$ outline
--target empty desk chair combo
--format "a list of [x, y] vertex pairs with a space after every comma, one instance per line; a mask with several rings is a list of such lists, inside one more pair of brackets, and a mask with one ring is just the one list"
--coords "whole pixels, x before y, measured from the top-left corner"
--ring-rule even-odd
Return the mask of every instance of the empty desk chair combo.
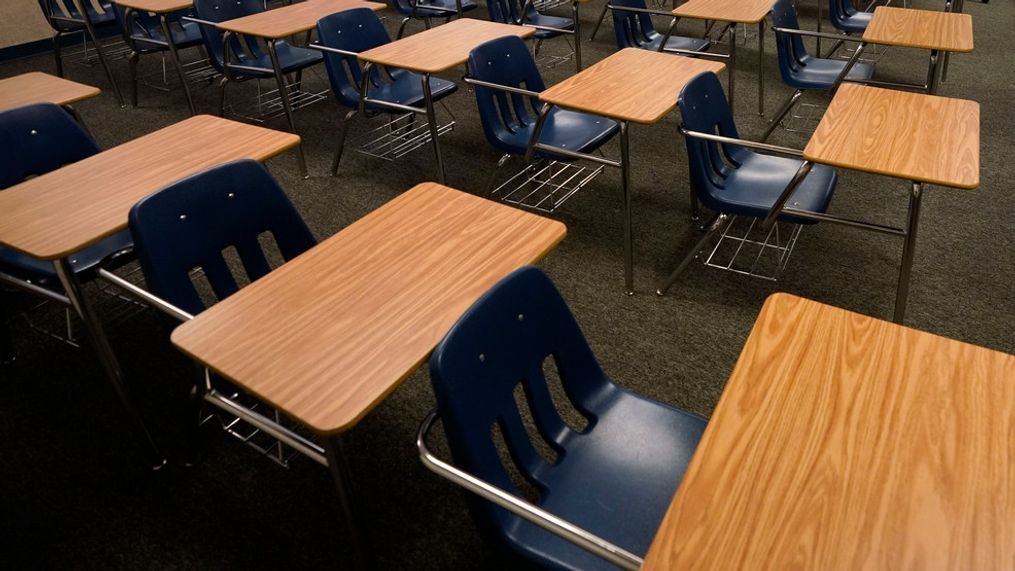
[[[600, 367], [571, 312], [548, 277], [536, 268], [526, 267], [508, 276], [473, 305], [442, 341], [430, 358], [430, 372], [438, 409], [425, 420], [417, 440], [423, 462], [435, 472], [479, 495], [484, 501], [470, 497], [470, 509], [480, 529], [515, 552], [542, 566], [565, 569], [613, 569], [610, 563], [637, 570], [663, 515], [663, 508], [676, 489], [705, 428], [705, 419], [625, 390], [612, 381]], [[548, 359], [557, 370], [564, 393], [585, 427], [572, 426], [576, 419], [561, 417], [560, 404], [554, 402], [543, 370]], [[438, 417], [442, 421], [455, 465], [437, 459], [426, 446], [428, 431]], [[533, 504], [525, 500], [504, 463], [507, 456], [538, 498]], [[507, 455], [501, 453], [491, 435], [491, 426], [506, 442]], [[523, 417], [533, 418], [537, 434], [527, 431]]]
[[[358, 8], [327, 16], [317, 23], [318, 43], [310, 47], [324, 51], [324, 60], [333, 95], [340, 105], [349, 109], [341, 124], [331, 171], [333, 176], [337, 174], [352, 119], [360, 112], [367, 117], [382, 114], [386, 117], [384, 124], [370, 131], [362, 149], [368, 154], [392, 159], [400, 157], [426, 144], [432, 135], [427, 124], [416, 125], [416, 114], [429, 115], [426, 93], [430, 93], [430, 104], [439, 102], [456, 91], [457, 87], [453, 82], [433, 77], [427, 77], [408, 70], [383, 66], [368, 66], [370, 72], [366, 75], [358, 59], [359, 53], [390, 43], [390, 38], [378, 16], [370, 9]], [[438, 128], [438, 134], [453, 129], [453, 121]]]
[[[132, 107], [138, 107], [141, 56], [161, 56], [163, 83], [182, 87], [162, 102], [178, 120], [156, 130], [101, 114], [98, 88], [34, 70], [0, 81], [0, 373], [34, 377], [49, 349], [28, 344], [21, 291], [53, 302], [75, 348], [78, 326], [88, 339], [148, 469], [184, 464], [174, 487], [260, 468], [198, 453], [214, 447], [200, 428], [213, 422], [286, 469], [301, 456], [327, 469], [334, 489], [321, 497], [339, 508], [298, 515], [284, 553], [341, 558], [343, 568], [408, 567], [398, 534], [378, 535], [377, 514], [404, 513], [414, 553], [464, 526], [515, 563], [574, 570], [831, 566], [918, 567], [927, 561], [950, 561], [974, 569], [1007, 568], [1014, 559], [1015, 504], [996, 501], [1013, 487], [1014, 450], [1002, 437], [1015, 423], [1015, 357], [904, 327], [912, 282], [922, 283], [915, 322], [924, 328], [980, 327], [953, 317], [974, 296], [999, 291], [955, 253], [985, 246], [971, 242], [983, 224], [928, 241], [928, 255], [950, 246], [948, 272], [915, 256], [920, 218], [951, 232], [967, 213], [949, 203], [923, 214], [922, 199], [932, 185], [971, 190], [980, 186], [980, 105], [939, 94], [949, 54], [973, 51], [972, 18], [957, 0], [931, 10], [834, 0], [606, 1], [595, 29], [611, 14], [614, 37], [595, 46], [601, 58], [583, 67], [579, 0], [488, 0], [481, 15], [476, 0], [100, 0], [17, 0], [39, 5], [51, 30], [58, 76], [67, 34], [82, 33], [105, 69], [90, 72], [111, 85], [119, 113], [154, 118], [153, 104], [126, 110], [100, 39], [119, 35], [127, 46]], [[125, 329], [100, 302], [108, 297], [160, 311], [137, 342], [141, 351], [172, 350], [188, 360], [145, 373], [181, 390], [176, 403], [164, 402], [163, 388], [121, 366]], [[737, 52], [757, 25], [757, 72], [759, 120], [735, 115]], [[900, 83], [910, 65], [869, 57], [874, 45], [929, 50], [925, 82]], [[777, 286], [884, 312], [890, 292], [875, 277], [894, 284], [893, 324], [777, 291]], [[812, 272], [779, 282], [804, 227], [819, 224], [817, 249], [801, 254]], [[268, 486], [250, 473], [214, 492], [270, 511], [292, 507], [248, 502]], [[980, 299], [985, 342], [1004, 345], [1005, 306]], [[893, 207], [856, 171], [900, 180], [908, 202]], [[789, 94], [770, 117], [764, 113], [767, 66], [776, 66]], [[841, 241], [828, 223], [902, 239], [886, 247]], [[265, 161], [295, 147], [300, 177], [275, 179]], [[732, 354], [715, 349], [754, 323], [728, 381], [713, 371], [732, 364]], [[736, 273], [718, 290], [687, 271], [695, 263]], [[140, 392], [168, 412], [180, 445], [172, 446]], [[377, 428], [417, 447], [363, 445]], [[567, 56], [541, 53], [544, 40], [574, 37]], [[331, 178], [309, 167], [304, 148], [328, 155]], [[246, 104], [225, 95], [231, 82], [255, 83]], [[413, 510], [400, 504], [425, 486], [439, 496]], [[243, 517], [268, 538], [281, 519]], [[306, 545], [313, 519], [334, 540]], [[289, 474], [296, 495], [313, 488], [298, 468]], [[308, 108], [330, 92], [337, 106], [314, 116]], [[634, 125], [656, 126], [651, 143], [630, 137]], [[154, 479], [130, 491], [133, 500], [163, 489]], [[535, 268], [567, 235], [571, 225], [572, 246]], [[462, 488], [468, 514], [453, 514], [455, 486]], [[81, 102], [103, 145], [102, 151], [75, 107]], [[481, 568], [491, 555], [473, 549], [465, 565]], [[569, 203], [581, 189], [620, 191]], [[825, 258], [861, 283], [833, 278]], [[636, 296], [635, 274], [658, 295]], [[408, 186], [387, 185], [385, 177], [416, 177]], [[192, 85], [219, 82], [205, 99]], [[306, 141], [297, 134], [296, 111], [305, 118]], [[794, 147], [767, 142], [772, 136], [795, 138]], [[813, 119], [813, 132], [790, 124]], [[556, 65], [574, 56], [575, 71]], [[729, 50], [711, 51], [725, 35]], [[917, 267], [937, 276], [916, 280]]]
[[[481, 45], [470, 52], [468, 63], [470, 74], [464, 81], [474, 86], [480, 119], [487, 141], [497, 150], [504, 153], [490, 176], [486, 191], [507, 202], [551, 213], [600, 172], [604, 166], [587, 173], [582, 169], [568, 168], [567, 164], [578, 157], [567, 152], [587, 154], [596, 151], [618, 133], [619, 125], [616, 121], [589, 114], [555, 107], [542, 111], [538, 95], [546, 88], [535, 63], [521, 39], [514, 37], [503, 37]], [[524, 157], [526, 162], [520, 171], [494, 190], [497, 173], [512, 157]], [[546, 150], [528, 151], [534, 143], [564, 150], [560, 152]], [[578, 179], [569, 186], [568, 181]]]

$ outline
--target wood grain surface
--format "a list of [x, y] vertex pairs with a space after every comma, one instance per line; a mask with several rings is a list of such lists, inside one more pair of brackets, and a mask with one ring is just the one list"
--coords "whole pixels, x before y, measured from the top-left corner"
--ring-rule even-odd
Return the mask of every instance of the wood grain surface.
[[758, 23], [764, 19], [774, 6], [775, 0], [691, 0], [672, 10], [673, 15], [679, 17], [751, 24]]
[[974, 47], [972, 16], [968, 14], [892, 7], [877, 6], [862, 39], [867, 42], [885, 45], [955, 52], [972, 52]]
[[437, 73], [464, 64], [467, 60], [470, 51], [478, 45], [499, 37], [511, 35], [526, 38], [536, 33], [533, 28], [498, 23], [468, 18], [460, 18], [447, 23], [358, 54], [361, 60], [423, 73]]
[[212, 166], [245, 157], [263, 161], [299, 144], [300, 138], [295, 135], [206, 115], [198, 115], [0, 192], [0, 243], [40, 259], [51, 260], [67, 256], [126, 227], [128, 211], [138, 200], [180, 179]]
[[68, 105], [97, 96], [102, 92], [99, 88], [65, 79], [42, 72], [30, 72], [0, 80], [0, 111], [29, 104], [49, 102], [61, 105]]
[[115, 3], [124, 8], [132, 8], [136, 10], [153, 13], [165, 13], [183, 10], [193, 7], [193, 0], [115, 0]]
[[703, 72], [709, 71], [717, 73], [726, 68], [724, 63], [632, 48], [626, 48], [609, 56], [575, 75], [543, 91], [540, 95], [540, 101], [616, 119], [648, 124], [657, 122], [675, 107], [680, 91], [689, 80]]
[[644, 569], [749, 570], [807, 569], [812, 570], [901, 569], [1012, 570], [1015, 566], [1015, 357], [784, 294], [775, 294], [765, 304], [647, 556]]
[[433, 183], [421, 183], [300, 256], [177, 328], [172, 335], [173, 343], [186, 353], [320, 433], [333, 434], [351, 427], [420, 366], [461, 314], [493, 284], [520, 266], [539, 260], [563, 238], [567, 228], [561, 223]]
[[309, 0], [226, 21], [217, 24], [218, 28], [241, 34], [272, 39], [281, 39], [313, 29], [321, 18], [336, 13], [357, 8], [369, 8], [376, 12], [385, 8], [386, 4], [359, 0]]
[[973, 189], [979, 186], [980, 168], [980, 105], [972, 101], [852, 84], [842, 84], [804, 150], [804, 157], [816, 162], [910, 180], [959, 188]]

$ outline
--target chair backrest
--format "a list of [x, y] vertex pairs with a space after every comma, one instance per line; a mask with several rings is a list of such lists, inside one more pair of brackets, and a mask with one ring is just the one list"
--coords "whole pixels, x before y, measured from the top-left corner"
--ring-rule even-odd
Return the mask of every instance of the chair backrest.
[[[740, 146], [703, 140], [685, 136], [691, 183], [702, 203], [714, 211], [725, 211], [721, 197], [726, 178], [731, 171], [740, 167], [744, 157], [751, 151]], [[678, 103], [684, 127], [689, 130], [735, 138], [740, 138], [722, 87], [717, 76], [710, 71], [696, 76], [684, 86], [678, 98]]]
[[[805, 63], [809, 56], [800, 35], [776, 32], [776, 40], [779, 68], [784, 81], [788, 82], [806, 65]], [[772, 11], [773, 23], [775, 27], [799, 30], [800, 28], [793, 0], [777, 0]]]
[[31, 177], [47, 173], [67, 164], [81, 160], [99, 152], [99, 148], [91, 137], [84, 129], [66, 110], [52, 103], [40, 103], [20, 107], [0, 112], [0, 140], [4, 140], [4, 152], [0, 154], [0, 189], [8, 188]]
[[[390, 43], [390, 37], [376, 13], [367, 8], [357, 8], [330, 15], [318, 21], [317, 27], [318, 41], [323, 46], [357, 53]], [[356, 57], [324, 52], [324, 61], [333, 93], [340, 104], [353, 109], [359, 106], [358, 86], [362, 78], [362, 70]], [[371, 80], [379, 81], [378, 72], [375, 71]]]
[[[625, 11], [614, 9], [612, 13], [614, 31], [618, 50], [630, 47], [641, 48], [652, 40], [652, 37], [658, 34], [649, 15], [644, 13]], [[644, 0], [607, 0], [612, 5], [642, 9], [646, 9], [646, 4]]]
[[[540, 92], [546, 88], [531, 54], [522, 40], [515, 36], [505, 36], [480, 44], [469, 53], [468, 66], [470, 76], [483, 81]], [[486, 138], [495, 148], [515, 154], [523, 153], [525, 148], [519, 148], [516, 142], [511, 141], [511, 134], [536, 122], [540, 105], [538, 98], [476, 86], [475, 91], [481, 122]]]
[[829, 0], [829, 18], [832, 24], [837, 28], [842, 28], [844, 20], [857, 14], [858, 10], [854, 7], [851, 0]]
[[390, 5], [399, 13], [406, 16], [411, 16], [413, 9], [413, 4], [418, 0], [390, 0]]
[[[487, 4], [490, 20], [496, 22], [507, 24], [522, 24], [522, 7], [524, 0], [488, 0]], [[538, 14], [532, 2], [528, 2], [525, 12], [526, 20], [534, 19]]]
[[[70, 18], [81, 19], [80, 13], [72, 0], [38, 0], [39, 5], [47, 19], [54, 17]], [[94, 15], [95, 11], [90, 2], [85, 2], [85, 10]]]
[[[216, 23], [246, 16], [264, 11], [264, 6], [260, 0], [194, 0], [193, 5], [194, 14], [199, 19]], [[207, 25], [200, 25], [201, 34], [209, 55], [210, 62], [218, 72], [224, 73], [225, 59], [225, 46], [223, 40], [224, 33], [216, 27]], [[254, 57], [260, 57], [263, 53], [258, 43], [252, 38], [246, 38], [242, 42], [239, 36], [233, 35], [230, 42], [230, 47], [235, 54], [249, 53]]]
[[[520, 385], [540, 438], [560, 455], [567, 454], [561, 443], [574, 434], [554, 404], [542, 367], [547, 358], [555, 359], [565, 397], [593, 428], [596, 422], [595, 403], [619, 388], [604, 374], [570, 310], [549, 278], [536, 267], [527, 266], [513, 272], [488, 291], [460, 318], [430, 358], [430, 374], [444, 428], [456, 466], [518, 496], [522, 495], [514, 484], [499, 455], [491, 429], [499, 429], [516, 469], [541, 494], [547, 492], [539, 477], [555, 470], [536, 450], [526, 430], [515, 394]], [[519, 519], [489, 502], [470, 496], [469, 503], [479, 527], [502, 534]]]
[[284, 259], [288, 261], [313, 246], [317, 242], [284, 192], [261, 164], [252, 160], [240, 160], [209, 169], [177, 182], [141, 200], [129, 212], [129, 226], [147, 286], [152, 293], [195, 315], [206, 307], [192, 280], [192, 270], [202, 269], [216, 299], [221, 300], [238, 290], [237, 282], [223, 252], [233, 247], [248, 279], [252, 282], [272, 271], [260, 241], [264, 233], [270, 233]]

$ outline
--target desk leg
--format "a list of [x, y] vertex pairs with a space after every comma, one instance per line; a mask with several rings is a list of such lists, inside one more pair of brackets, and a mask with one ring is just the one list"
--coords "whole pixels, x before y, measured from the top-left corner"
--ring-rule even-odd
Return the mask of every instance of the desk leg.
[[182, 88], [185, 94], [191, 114], [196, 116], [196, 109], [182, 64], [173, 38], [166, 13], [159, 14], [160, 24], [181, 82]]
[[913, 182], [910, 195], [907, 227], [896, 297], [893, 321], [900, 324], [904, 322], [905, 313], [908, 296], [912, 265], [913, 261], [922, 194], [922, 183]]
[[735, 116], [735, 106], [734, 108], [735, 94], [736, 56], [736, 32], [737, 24], [729, 25], [729, 31], [728, 33], [730, 45], [730, 55], [728, 73], [729, 73], [728, 82], [728, 101], [731, 113]]
[[70, 304], [82, 321], [108, 378], [121, 403], [124, 408], [137, 436], [147, 446], [148, 458], [153, 470], [158, 470], [166, 464], [166, 460], [157, 447], [148, 429], [135, 407], [128, 394], [124, 376], [117, 359], [107, 338], [96, 313], [87, 300], [76, 277], [73, 272], [67, 259], [61, 259], [53, 262], [56, 273], [65, 291]]
[[431, 139], [437, 165], [437, 173], [438, 181], [442, 184], [446, 184], [446, 174], [439, 143], [439, 136], [437, 120], [435, 112], [430, 82], [430, 74], [422, 74], [422, 87], [426, 112]]
[[607, 14], [610, 0], [606, 0], [603, 8], [600, 14], [596, 24], [590, 37], [590, 41], [594, 41], [595, 37], [604, 21]]
[[[819, 34], [822, 32], [823, 4], [826, 0], [816, 0], [817, 8], [817, 17], [816, 30]], [[817, 57], [821, 57], [821, 37], [816, 37], [816, 51]]]
[[10, 313], [8, 307], [9, 303], [5, 298], [9, 294], [6, 294], [0, 289], [0, 366], [7, 365], [15, 360], [14, 344], [9, 325]]
[[80, 13], [88, 35], [91, 39], [95, 47], [99, 60], [105, 71], [121, 108], [125, 107], [124, 99], [116, 82], [103, 48], [88, 14], [84, 7], [83, 3], [91, 0], [74, 0], [74, 4]]
[[764, 54], [764, 41], [765, 19], [763, 18], [758, 24], [758, 48], [759, 52], [758, 69], [758, 115], [764, 117], [764, 67], [765, 63]]
[[[276, 39], [267, 40], [267, 45], [284, 111], [289, 125], [290, 131], [295, 134], [296, 130], [291, 102], [283, 74], [279, 62], [276, 49]], [[297, 147], [298, 159], [300, 174], [303, 179], [308, 179], [309, 177], [302, 141]]]
[[581, 34], [581, 29], [579, 17], [579, 4], [576, 0], [572, 0], [572, 17], [574, 25], [575, 53], [575, 57], [576, 69], [578, 72], [582, 71]]
[[633, 240], [631, 204], [629, 147], [629, 124], [625, 121], [621, 121], [620, 126], [621, 165], [623, 212], [623, 234], [625, 294], [629, 296], [634, 295], [633, 262]]
[[356, 524], [353, 507], [352, 479], [350, 470], [344, 453], [340, 436], [332, 436], [323, 438], [328, 467], [335, 485], [341, 517], [346, 528], [346, 536], [351, 540], [355, 558], [355, 568], [360, 569], [367, 569], [371, 567], [372, 554], [365, 536], [361, 534]]
[[[939, 83], [941, 63], [941, 52], [932, 49], [928, 68], [927, 87], [927, 93], [931, 95], [936, 94]], [[947, 56], [947, 52], [943, 55]]]
[[841, 71], [833, 84], [831, 91], [831, 95], [834, 96], [841, 84], [845, 79], [850, 71], [854, 66], [867, 46], [866, 42], [861, 42], [854, 51], [853, 54]]

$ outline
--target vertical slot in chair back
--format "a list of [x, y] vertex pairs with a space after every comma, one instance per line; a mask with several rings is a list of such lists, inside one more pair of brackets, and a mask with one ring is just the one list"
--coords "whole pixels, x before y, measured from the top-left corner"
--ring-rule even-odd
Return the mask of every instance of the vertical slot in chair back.
[[[520, 38], [513, 36], [505, 36], [482, 44], [471, 51], [468, 61], [469, 74], [477, 80], [539, 92], [545, 90], [545, 85], [528, 49]], [[514, 93], [508, 93], [476, 85], [475, 92], [482, 125], [488, 141], [496, 148], [509, 153], [520, 154], [525, 152], [525, 145], [519, 146], [511, 135], [534, 124], [537, 118], [540, 103], [537, 98]]]
[[[507, 24], [522, 24], [522, 14], [520, 0], [488, 0], [487, 4], [490, 20], [496, 22]], [[525, 14], [534, 16], [536, 11], [531, 2], [528, 8]]]
[[52, 103], [40, 103], [8, 110], [0, 113], [0, 139], [7, 143], [4, 153], [0, 154], [0, 189], [8, 188], [33, 176], [44, 174], [67, 164], [79, 161], [99, 152], [99, 148], [91, 137], [72, 117], [67, 111]]
[[272, 271], [258, 238], [265, 233], [271, 234], [284, 260], [288, 261], [316, 244], [316, 240], [284, 192], [261, 164], [252, 160], [241, 160], [218, 166], [183, 179], [143, 199], [132, 208], [129, 217], [129, 225], [148, 287], [156, 295], [192, 314], [198, 313], [206, 307], [191, 280], [191, 272], [199, 268], [203, 271], [217, 299], [221, 300], [238, 290], [238, 286], [222, 252], [234, 247], [250, 282]]
[[[362, 52], [389, 43], [390, 37], [376, 13], [367, 8], [357, 8], [330, 15], [320, 20], [317, 26], [318, 42], [326, 47], [352, 52]], [[339, 102], [343, 106], [355, 109], [359, 106], [359, 86], [362, 79], [362, 70], [356, 57], [327, 52], [323, 52], [325, 64], [332, 90]], [[378, 68], [374, 68], [371, 79], [374, 82], [381, 81]]]
[[[540, 437], [561, 458], [569, 452], [561, 446], [574, 431], [561, 417], [550, 394], [543, 370], [543, 362], [552, 357], [556, 362], [564, 392], [573, 407], [588, 420], [586, 431], [595, 425], [593, 409], [597, 401], [616, 388], [600, 368], [575, 319], [554, 285], [540, 270], [530, 266], [517, 271], [489, 291], [462, 317], [435, 351], [430, 361], [431, 377], [455, 463], [463, 469], [501, 488], [520, 495], [499, 455], [491, 432], [494, 427], [500, 430], [516, 468], [542, 495], [546, 490], [541, 475], [554, 469], [533, 446], [521, 416], [529, 411]], [[487, 502], [473, 501], [472, 508], [481, 525], [504, 529], [516, 521], [515, 517]], [[519, 383], [523, 387], [528, 411], [520, 411], [514, 395]], [[490, 427], [488, 431], [476, 430], [480, 426]]]

